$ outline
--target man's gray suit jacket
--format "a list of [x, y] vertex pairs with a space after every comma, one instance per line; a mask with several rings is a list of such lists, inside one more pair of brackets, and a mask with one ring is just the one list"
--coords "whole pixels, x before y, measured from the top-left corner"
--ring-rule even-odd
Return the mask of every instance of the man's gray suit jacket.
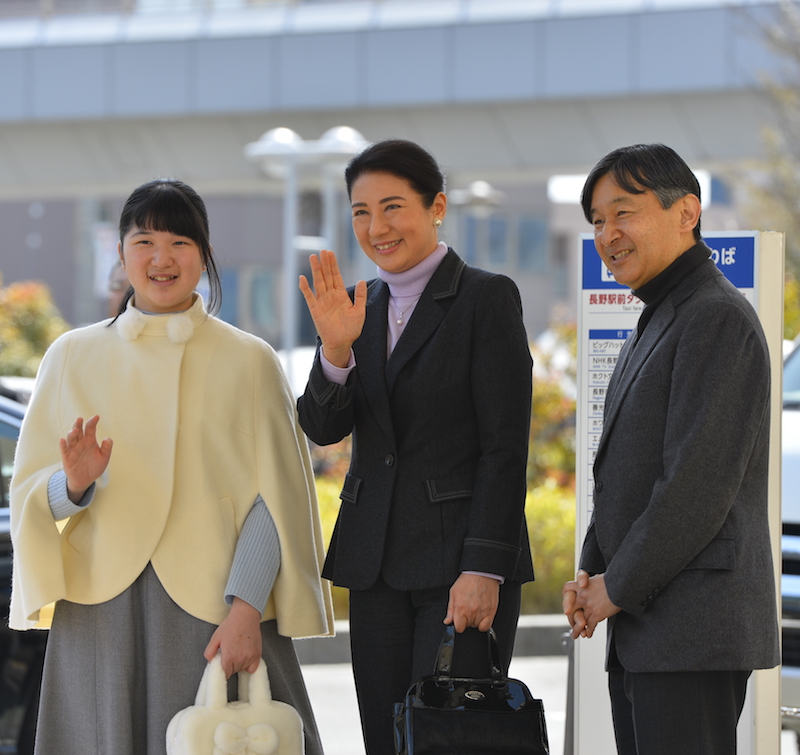
[[686, 276], [658, 305], [640, 337], [634, 332], [623, 347], [606, 396], [604, 425], [594, 464], [594, 512], [581, 557], [581, 566], [592, 574], [604, 573], [609, 597], [623, 611], [610, 619], [609, 634], [623, 668], [633, 672], [767, 669], [779, 663], [775, 584], [770, 546], [767, 496], [770, 393], [769, 351], [754, 308], [708, 259]]

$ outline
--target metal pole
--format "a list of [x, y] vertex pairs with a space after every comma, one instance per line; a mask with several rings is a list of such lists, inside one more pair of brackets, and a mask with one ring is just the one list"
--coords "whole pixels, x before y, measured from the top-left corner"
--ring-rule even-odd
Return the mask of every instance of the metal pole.
[[337, 191], [337, 185], [341, 171], [339, 165], [323, 163], [322, 168], [322, 235], [325, 240], [326, 248], [338, 252], [342, 250], [336, 249], [338, 238], [338, 214], [336, 205]]
[[287, 377], [292, 385], [292, 351], [297, 343], [298, 320], [297, 315], [298, 268], [295, 241], [297, 235], [298, 191], [297, 161], [293, 155], [287, 155], [285, 159], [286, 163], [286, 175], [283, 220], [283, 318], [282, 347], [287, 355]]

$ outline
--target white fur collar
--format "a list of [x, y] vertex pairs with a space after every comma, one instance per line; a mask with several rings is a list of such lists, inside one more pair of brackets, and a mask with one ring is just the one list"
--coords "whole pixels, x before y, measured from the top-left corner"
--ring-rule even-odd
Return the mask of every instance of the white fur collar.
[[194, 333], [195, 328], [205, 320], [207, 316], [202, 297], [197, 295], [195, 301], [189, 309], [183, 312], [160, 314], [148, 314], [136, 309], [130, 301], [127, 308], [118, 318], [116, 322], [120, 336], [129, 341], [134, 341], [143, 333], [150, 335], [166, 335], [170, 341], [176, 344], [183, 344], [189, 341]]

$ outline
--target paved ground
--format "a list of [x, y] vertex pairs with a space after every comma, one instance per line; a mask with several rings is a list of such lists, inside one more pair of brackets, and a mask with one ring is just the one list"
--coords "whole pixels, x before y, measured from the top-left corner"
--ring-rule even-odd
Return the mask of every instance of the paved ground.
[[[349, 664], [304, 664], [303, 671], [327, 755], [364, 755], [351, 671]], [[566, 701], [567, 656], [514, 657], [510, 670], [510, 675], [523, 681], [528, 685], [534, 695], [543, 699], [545, 708], [552, 755], [562, 755], [563, 751]], [[781, 741], [781, 755], [800, 755], [794, 733], [784, 730]]]
[[[303, 666], [303, 672], [314, 709], [324, 745], [326, 755], [364, 755], [352, 676], [349, 664], [315, 664]], [[513, 658], [509, 673], [511, 677], [520, 679], [526, 683], [534, 696], [541, 698], [544, 702], [552, 755], [561, 755], [563, 751], [567, 679], [567, 656], [553, 656]]]

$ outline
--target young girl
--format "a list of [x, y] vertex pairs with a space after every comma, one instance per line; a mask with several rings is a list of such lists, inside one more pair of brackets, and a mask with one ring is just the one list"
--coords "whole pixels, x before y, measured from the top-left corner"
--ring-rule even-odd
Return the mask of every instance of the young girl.
[[296, 707], [304, 719], [307, 754], [322, 751], [291, 638], [331, 634], [332, 620], [329, 593], [320, 580], [322, 541], [306, 441], [297, 422], [293, 399], [275, 354], [268, 344], [211, 316], [195, 289], [204, 270], [209, 276], [212, 310], [221, 290], [209, 238], [206, 208], [194, 190], [177, 180], [155, 180], [136, 189], [121, 214], [119, 256], [133, 288], [116, 318], [69, 332], [54, 343], [43, 360], [20, 437], [11, 492], [14, 579], [10, 625], [21, 630], [48, 623], [42, 609], [55, 602], [44, 672], [36, 748], [37, 755], [164, 755], [166, 726], [176, 712], [192, 704], [207, 660], [220, 653], [226, 674], [255, 669], [262, 655], [268, 668], [273, 696]]

